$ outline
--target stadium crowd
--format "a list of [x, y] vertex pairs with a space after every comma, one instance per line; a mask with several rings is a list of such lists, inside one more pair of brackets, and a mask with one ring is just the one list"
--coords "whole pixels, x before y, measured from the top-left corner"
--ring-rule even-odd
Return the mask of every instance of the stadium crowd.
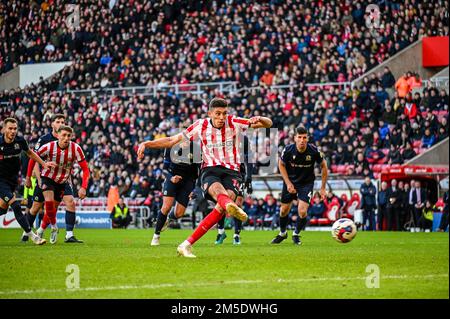
[[[162, 189], [162, 152], [149, 150], [143, 162], [136, 162], [136, 149], [140, 141], [169, 135], [193, 122], [205, 113], [208, 99], [221, 94], [213, 89], [199, 96], [189, 94], [178, 96], [164, 88], [170, 84], [185, 84], [201, 82], [236, 81], [243, 90], [226, 96], [238, 115], [246, 116], [269, 114], [279, 131], [280, 149], [292, 141], [294, 127], [302, 123], [311, 133], [311, 138], [324, 152], [332, 170], [345, 168], [344, 174], [375, 177], [374, 166], [384, 163], [402, 163], [448, 136], [448, 92], [426, 87], [422, 93], [413, 93], [415, 80], [404, 86], [414, 77], [409, 74], [396, 80], [388, 68], [365, 79], [359, 87], [351, 88], [343, 83], [355, 79], [422, 36], [429, 35], [448, 35], [448, 2], [442, 1], [379, 2], [383, 11], [380, 28], [375, 32], [365, 26], [363, 1], [271, 1], [257, 4], [249, 1], [112, 1], [113, 8], [106, 2], [80, 1], [80, 29], [70, 30], [65, 26], [61, 0], [49, 1], [33, 1], [31, 6], [20, 1], [0, 5], [3, 14], [0, 21], [0, 73], [6, 72], [19, 64], [73, 60], [73, 64], [51, 78], [26, 88], [0, 92], [0, 119], [12, 114], [20, 120], [20, 130], [32, 144], [49, 129], [51, 115], [62, 112], [67, 115], [67, 123], [72, 126], [90, 164], [92, 176], [88, 191], [90, 197], [106, 196], [111, 185], [117, 185], [121, 196], [146, 196]], [[64, 90], [138, 86], [158, 85], [158, 93], [152, 97], [124, 93], [114, 96], [79, 96]], [[342, 82], [339, 86], [311, 87], [305, 83]], [[274, 85], [291, 84], [288, 89], [273, 89]], [[75, 189], [81, 181], [73, 178]]]

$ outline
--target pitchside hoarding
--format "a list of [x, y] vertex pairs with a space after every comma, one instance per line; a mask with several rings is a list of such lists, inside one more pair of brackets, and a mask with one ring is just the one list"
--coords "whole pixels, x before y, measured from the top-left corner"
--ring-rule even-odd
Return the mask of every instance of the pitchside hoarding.
[[[77, 212], [76, 228], [86, 228], [107, 229], [111, 229], [112, 227], [110, 216], [110, 213], [106, 211], [85, 211], [81, 212]], [[20, 228], [20, 226], [17, 222], [12, 211], [10, 209], [7, 214], [0, 216], [0, 228]], [[65, 212], [57, 212], [57, 226], [60, 228], [65, 228]]]

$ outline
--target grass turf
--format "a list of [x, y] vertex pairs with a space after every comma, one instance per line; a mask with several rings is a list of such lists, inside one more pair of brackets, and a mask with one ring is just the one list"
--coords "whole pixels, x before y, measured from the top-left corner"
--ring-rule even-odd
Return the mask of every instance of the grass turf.
[[[277, 246], [267, 244], [277, 232], [257, 231], [243, 231], [241, 246], [232, 246], [232, 230], [227, 230], [228, 236], [223, 245], [214, 245], [216, 231], [211, 231], [194, 246], [195, 260], [176, 256], [176, 246], [185, 239], [191, 231], [187, 230], [168, 230], [161, 235], [161, 247], [150, 247], [152, 230], [96, 230], [78, 229], [75, 234], [81, 239], [85, 240], [85, 244], [65, 244], [63, 229], [56, 245], [35, 246], [31, 243], [23, 244], [19, 242], [21, 230], [0, 230], [0, 298], [213, 298], [340, 298], [449, 298], [449, 233], [429, 233], [359, 232], [355, 240], [347, 244], [341, 244], [334, 241], [329, 232], [302, 232], [303, 246], [294, 246], [290, 238]], [[65, 271], [68, 264], [78, 265], [80, 273], [80, 289], [66, 290], [66, 283], [69, 274]], [[366, 288], [367, 275], [366, 267], [370, 264], [376, 264], [380, 270], [380, 288]]]

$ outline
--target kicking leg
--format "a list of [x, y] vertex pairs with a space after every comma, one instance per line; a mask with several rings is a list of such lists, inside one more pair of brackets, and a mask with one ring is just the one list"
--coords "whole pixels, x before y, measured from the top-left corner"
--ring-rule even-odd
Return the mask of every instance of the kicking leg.
[[289, 213], [291, 209], [292, 205], [292, 201], [288, 203], [281, 203], [280, 212], [280, 231], [278, 235], [273, 239], [271, 243], [274, 244], [278, 244], [280, 243], [288, 237], [286, 228], [289, 221]]

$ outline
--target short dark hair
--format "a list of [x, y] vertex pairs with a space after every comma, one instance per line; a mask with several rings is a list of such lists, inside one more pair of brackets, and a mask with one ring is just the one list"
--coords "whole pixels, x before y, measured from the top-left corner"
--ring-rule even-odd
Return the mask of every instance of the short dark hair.
[[296, 134], [302, 134], [300, 135], [307, 134], [308, 134], [307, 129], [303, 126], [298, 126], [296, 129]]
[[6, 118], [4, 121], [4, 125], [8, 124], [6, 123], [11, 123], [18, 124], [18, 123], [17, 119], [10, 117]]
[[60, 113], [58, 113], [54, 114], [51, 118], [51, 121], [52, 123], [57, 120], [62, 118], [62, 119], [66, 120], [66, 116], [65, 115]]
[[69, 126], [65, 125], [61, 125], [58, 131], [58, 133], [64, 130], [65, 131], [72, 133], [73, 133], [73, 129]]
[[210, 111], [211, 109], [220, 107], [223, 108], [228, 107], [228, 104], [226, 100], [221, 98], [214, 98], [210, 101], [209, 106]]

